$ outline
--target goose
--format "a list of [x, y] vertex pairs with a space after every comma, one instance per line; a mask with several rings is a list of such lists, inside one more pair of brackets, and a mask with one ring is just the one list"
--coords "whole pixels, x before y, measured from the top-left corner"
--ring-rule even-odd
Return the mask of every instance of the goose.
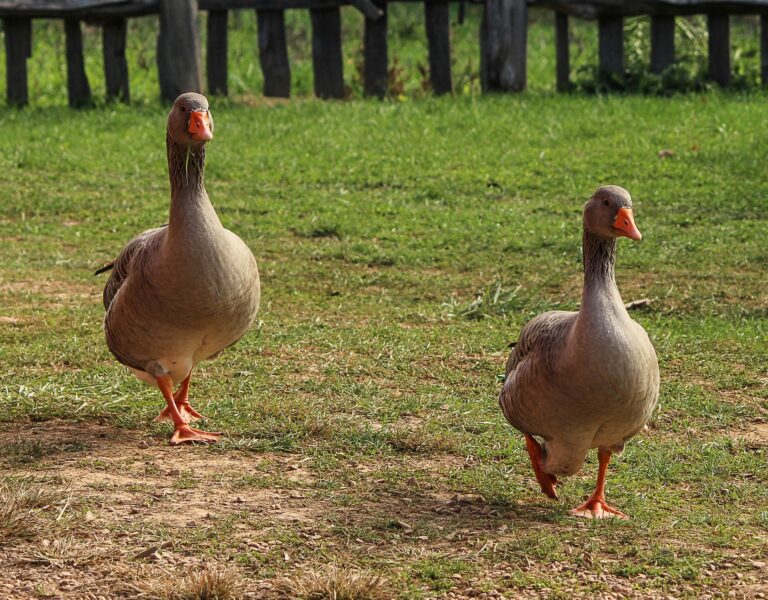
[[[525, 325], [507, 361], [505, 381], [498, 400], [508, 422], [525, 436], [526, 446], [537, 481], [547, 496], [557, 498], [555, 487], [559, 476], [573, 475], [581, 468], [590, 449], [598, 448], [599, 471], [595, 490], [585, 503], [569, 512], [573, 515], [589, 518], [629, 517], [605, 501], [606, 470], [613, 454], [621, 454], [626, 441], [643, 429], [658, 402], [659, 368], [655, 350], [645, 330], [629, 316], [620, 296], [614, 277], [617, 237], [639, 240], [643, 237], [635, 224], [630, 194], [620, 186], [608, 185], [598, 189], [585, 205], [583, 215], [583, 258], [584, 280], [581, 306], [578, 312], [554, 311], [539, 315]], [[541, 445], [534, 436], [543, 439]]]
[[179, 95], [168, 115], [166, 142], [171, 193], [170, 214], [167, 226], [147, 230], [131, 240], [115, 258], [96, 273], [112, 270], [103, 292], [105, 334], [109, 350], [140, 379], [160, 389], [167, 406], [156, 419], [173, 421], [174, 432], [170, 440], [171, 445], [193, 442], [214, 443], [221, 434], [194, 429], [188, 423], [203, 417], [189, 403], [189, 388], [192, 368], [200, 361], [213, 358], [244, 335], [253, 323], [259, 306], [260, 282], [256, 260], [247, 245], [235, 234], [223, 227], [206, 192], [204, 184], [205, 144], [213, 138], [213, 121], [206, 98], [196, 92]]

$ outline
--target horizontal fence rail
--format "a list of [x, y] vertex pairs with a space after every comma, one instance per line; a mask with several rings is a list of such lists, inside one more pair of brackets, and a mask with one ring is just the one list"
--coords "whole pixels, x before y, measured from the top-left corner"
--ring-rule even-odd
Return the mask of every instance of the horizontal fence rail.
[[[170, 102], [182, 91], [203, 91], [203, 83], [198, 12], [207, 11], [206, 66], [208, 92], [224, 95], [228, 94], [228, 11], [249, 9], [256, 11], [258, 34], [257, 44], [265, 97], [290, 97], [291, 74], [285, 26], [285, 10], [309, 10], [312, 29], [312, 58], [315, 96], [331, 99], [344, 97], [340, 8], [353, 6], [364, 15], [363, 84], [365, 95], [385, 97], [389, 77], [387, 4], [392, 1], [423, 3], [430, 79], [434, 94], [452, 93], [449, 2], [458, 2], [463, 15], [464, 0], [0, 0], [0, 11], [5, 35], [7, 104], [20, 107], [28, 103], [27, 62], [31, 55], [31, 19], [63, 19], [65, 24], [68, 100], [72, 108], [90, 104], [92, 95], [84, 67], [81, 21], [102, 27], [106, 98], [127, 102], [131, 99], [126, 55], [127, 19], [151, 15], [159, 16], [157, 63], [161, 98]], [[593, 0], [581, 2], [562, 0], [470, 0], [484, 9], [479, 35], [480, 77], [483, 92], [517, 92], [526, 89], [528, 6], [537, 6], [553, 10], [555, 21], [556, 88], [560, 91], [570, 90], [569, 18], [597, 19], [598, 27], [598, 56], [600, 72], [619, 78], [624, 74], [624, 17], [646, 15], [651, 19], [651, 53], [649, 70], [658, 75], [675, 63], [675, 16], [706, 13], [709, 32], [708, 47], [709, 79], [725, 87], [731, 82], [730, 14], [760, 14], [760, 57], [762, 85], [768, 84], [768, 0], [739, 1], [661, 0]]]

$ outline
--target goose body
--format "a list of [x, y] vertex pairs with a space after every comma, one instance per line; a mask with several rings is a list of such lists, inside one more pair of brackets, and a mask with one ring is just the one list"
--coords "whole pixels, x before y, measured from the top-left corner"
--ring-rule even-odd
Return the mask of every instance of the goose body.
[[[108, 347], [120, 362], [128, 366], [141, 379], [160, 388], [169, 406], [158, 418], [173, 420], [176, 430], [171, 443], [190, 441], [215, 441], [215, 435], [192, 429], [185, 422], [201, 417], [189, 404], [187, 395], [191, 370], [200, 361], [212, 358], [242, 337], [253, 323], [259, 306], [260, 286], [257, 264], [250, 250], [238, 236], [223, 227], [207, 195], [203, 181], [206, 141], [212, 137], [212, 123], [206, 98], [197, 94], [184, 94], [177, 99], [169, 115], [167, 143], [171, 191], [171, 206], [168, 226], [147, 230], [129, 242], [112, 264], [112, 272], [104, 290], [103, 298], [106, 311], [104, 323]], [[180, 382], [182, 388], [173, 396], [172, 387]]]
[[[553, 311], [537, 316], [525, 326], [507, 362], [505, 383], [500, 395], [500, 405], [506, 418], [515, 428], [524, 433], [535, 472], [544, 492], [554, 498], [557, 475], [572, 475], [580, 469], [590, 448], [599, 448], [602, 483], [611, 454], [621, 452], [626, 441], [643, 429], [658, 401], [659, 371], [654, 348], [644, 329], [630, 317], [625, 308], [614, 279], [616, 237], [623, 236], [640, 239], [632, 214], [631, 199], [626, 191], [616, 186], [606, 186], [598, 190], [585, 207], [584, 228], [584, 259], [585, 281], [579, 312]], [[598, 497], [574, 512], [584, 516], [626, 516], [605, 504], [602, 489]], [[541, 446], [533, 436], [543, 439]]]

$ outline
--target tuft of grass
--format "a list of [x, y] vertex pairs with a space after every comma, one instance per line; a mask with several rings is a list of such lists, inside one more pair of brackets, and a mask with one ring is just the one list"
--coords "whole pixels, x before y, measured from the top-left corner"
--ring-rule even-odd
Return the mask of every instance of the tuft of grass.
[[138, 582], [135, 587], [142, 597], [148, 600], [238, 600], [243, 597], [243, 580], [241, 575], [233, 569], [222, 567], [218, 565], [206, 565], [200, 571], [181, 574], [172, 573], [165, 571], [160, 575], [146, 577], [144, 581]]
[[343, 235], [342, 229], [338, 224], [328, 223], [319, 223], [305, 230], [297, 230], [296, 232], [298, 236], [309, 238], [330, 238], [341, 239]]
[[381, 576], [365, 570], [358, 570], [334, 565], [321, 570], [310, 569], [293, 578], [282, 581], [278, 588], [283, 598], [295, 600], [390, 600], [393, 596], [386, 580]]
[[34, 537], [34, 530], [31, 523], [31, 511], [20, 503], [12, 496], [5, 495], [0, 492], [0, 541], [7, 542], [13, 540], [28, 539]]
[[462, 305], [453, 297], [445, 304], [447, 316], [454, 318], [461, 318], [469, 320], [478, 320], [495, 317], [502, 317], [522, 309], [526, 304], [525, 299], [520, 296], [521, 285], [517, 285], [514, 289], [505, 289], [500, 281], [496, 281], [489, 284], [477, 293], [475, 299]]
[[49, 565], [57, 567], [76, 564], [89, 559], [94, 556], [91, 546], [88, 544], [70, 537], [52, 540], [44, 539], [39, 543], [35, 547], [32, 558], [28, 562], [40, 565]]
[[445, 436], [433, 434], [423, 427], [414, 428], [401, 426], [396, 426], [386, 430], [386, 442], [393, 449], [399, 452], [408, 453], [430, 453], [449, 452], [455, 450], [457, 446], [453, 439]]
[[33, 538], [35, 534], [35, 522], [34, 511], [50, 505], [60, 497], [58, 492], [47, 490], [28, 478], [10, 478], [0, 482], [0, 543]]
[[466, 573], [469, 569], [469, 565], [463, 561], [460, 560], [431, 557], [431, 558], [415, 561], [412, 567], [412, 572], [415, 577], [423, 581], [433, 589], [437, 591], [446, 591], [451, 589], [454, 585], [455, 581], [454, 576]]

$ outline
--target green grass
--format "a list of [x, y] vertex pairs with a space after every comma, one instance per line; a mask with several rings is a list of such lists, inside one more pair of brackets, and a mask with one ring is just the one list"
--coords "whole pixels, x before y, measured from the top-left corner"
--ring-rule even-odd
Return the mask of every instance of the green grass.
[[[471, 590], [561, 597], [658, 594], [692, 597], [741, 589], [747, 596], [766, 585], [766, 574], [751, 562], [767, 560], [766, 444], [743, 441], [768, 411], [766, 240], [768, 124], [765, 95], [707, 94], [669, 98], [560, 96], [533, 91], [525, 95], [334, 103], [300, 100], [277, 106], [212, 101], [217, 137], [208, 150], [207, 189], [222, 220], [251, 246], [260, 264], [264, 297], [257, 327], [235, 347], [194, 372], [192, 399], [226, 437], [220, 446], [174, 452], [182, 461], [173, 470], [144, 458], [116, 457], [109, 437], [44, 439], [22, 435], [0, 442], [0, 462], [9, 473], [26, 476], [75, 462], [95, 478], [128, 473], [134, 463], [146, 477], [165, 477], [162, 491], [151, 482], [87, 481], [85, 498], [34, 513], [61, 537], [92, 535], [80, 516], [90, 506], [97, 515], [111, 489], [135, 495], [138, 517], [98, 524], [118, 540], [173, 538], [176, 551], [196, 561], [214, 559], [241, 568], [249, 579], [270, 579], [335, 563], [384, 575], [400, 598], [423, 599]], [[62, 419], [83, 428], [148, 432], [151, 444], [165, 443], [169, 429], [150, 422], [163, 404], [158, 393], [135, 380], [108, 355], [101, 330], [100, 278], [91, 274], [137, 232], [166, 221], [168, 201], [164, 143], [165, 112], [148, 93], [137, 105], [71, 112], [54, 98], [28, 110], [3, 112], [0, 127], [9, 142], [0, 157], [0, 432]], [[595, 456], [562, 489], [562, 502], [550, 502], [535, 489], [520, 435], [506, 425], [496, 403], [508, 345], [528, 319], [544, 309], [577, 307], [580, 293], [580, 216], [583, 203], [598, 184], [619, 183], [632, 192], [643, 242], [620, 241], [617, 277], [625, 301], [648, 296], [652, 303], [632, 315], [646, 327], [656, 347], [662, 371], [661, 403], [648, 432], [635, 439], [609, 469], [609, 497], [634, 519], [627, 523], [585, 523], [566, 515], [594, 485]], [[247, 503], [262, 493], [273, 503], [313, 510], [312, 521], [275, 520], [244, 505], [222, 517], [209, 485], [221, 485]], [[175, 530], [169, 524], [143, 520], [143, 511], [175, 506], [180, 493], [207, 505], [214, 515], [190, 517], [197, 525]], [[205, 461], [236, 465], [238, 472], [205, 473]], [[478, 310], [477, 293], [498, 291], [497, 302]]]
[[[192, 396], [227, 438], [210, 455], [274, 452], [303, 454], [312, 477], [303, 493], [329, 506], [330, 535], [383, 543], [403, 538], [402, 531], [381, 525], [399, 517], [390, 504], [405, 495], [412, 498], [405, 520], [436, 547], [427, 557], [390, 560], [373, 552], [359, 565], [393, 575], [404, 597], [417, 598], [455, 586], [454, 569], [479, 577], [499, 560], [512, 567], [570, 560], [585, 550], [610, 560], [607, 571], [632, 583], [642, 573], [658, 591], [722, 585], [702, 574], [706, 564], [742, 556], [763, 554], [766, 529], [765, 447], [755, 452], [733, 436], [766, 413], [765, 177], [760, 166], [767, 150], [764, 96], [710, 95], [669, 99], [564, 97], [544, 95], [428, 100], [412, 103], [324, 103], [311, 101], [270, 108], [213, 107], [218, 134], [208, 153], [207, 187], [224, 223], [249, 242], [260, 262], [264, 292], [259, 324], [236, 348], [196, 370]], [[2, 129], [16, 143], [0, 158], [2, 310], [0, 396], [6, 423], [58, 418], [149, 430], [162, 441], [168, 430], [150, 421], [161, 405], [158, 393], [134, 380], [108, 356], [101, 333], [100, 279], [90, 274], [136, 232], [164, 221], [168, 205], [163, 140], [163, 109], [118, 107], [87, 112], [52, 109], [4, 113]], [[651, 306], [634, 314], [654, 339], [662, 369], [662, 397], [649, 434], [634, 440], [611, 468], [609, 494], [634, 520], [627, 525], [575, 523], [565, 513], [593, 484], [595, 460], [563, 488], [564, 503], [548, 503], [534, 492], [520, 436], [507, 427], [495, 403], [507, 344], [531, 315], [551, 307], [575, 308], [579, 299], [580, 210], [592, 189], [610, 181], [633, 192], [643, 243], [621, 242], [617, 277], [625, 300], [650, 296]], [[431, 496], [479, 493], [484, 503], [468, 507], [475, 527], [515, 527], [515, 538], [502, 540], [479, 562], [440, 546], [446, 533], [463, 525], [430, 510]], [[478, 319], [449, 315], [495, 284], [516, 291], [511, 309]], [[80, 447], [32, 444], [27, 459], [19, 440], [4, 449], [6, 459], [19, 468]], [[295, 489], [267, 463], [261, 471], [232, 483], [232, 487]], [[517, 573], [498, 580], [537, 589], [558, 589], [556, 572]], [[355, 505], [369, 508], [353, 522], [335, 529], [333, 519]], [[174, 489], [195, 488], [194, 472], [182, 469]], [[676, 151], [670, 159], [656, 157], [662, 147]], [[367, 464], [373, 472], [364, 476], [356, 465]], [[95, 460], [99, 448], [83, 444]], [[532, 518], [536, 534], [524, 530]]]

